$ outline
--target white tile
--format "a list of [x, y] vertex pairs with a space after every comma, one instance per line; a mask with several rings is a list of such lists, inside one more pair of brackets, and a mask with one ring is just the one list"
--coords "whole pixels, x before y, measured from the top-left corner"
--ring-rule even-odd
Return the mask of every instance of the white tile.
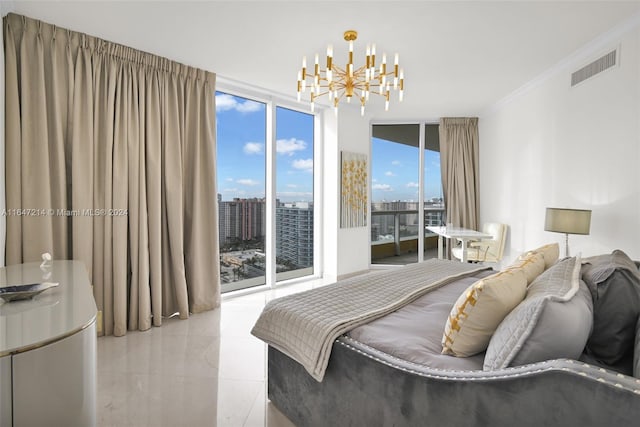
[[154, 327], [145, 332], [132, 331], [123, 337], [102, 337], [98, 339], [98, 426], [195, 426], [248, 426], [293, 427], [292, 423], [266, 399], [266, 345], [249, 333], [267, 301], [317, 286], [321, 282], [295, 284], [267, 291], [224, 299], [221, 308], [191, 316], [186, 321], [176, 318], [164, 319], [162, 327]]
[[217, 406], [218, 413], [217, 418], [218, 427], [239, 427], [244, 425], [260, 391], [264, 388], [264, 381], [228, 380], [222, 378], [219, 382]]
[[98, 377], [98, 424], [102, 426], [215, 426], [218, 408], [217, 403], [218, 385], [216, 379], [161, 375], [100, 373]]
[[160, 332], [158, 327], [144, 332], [129, 332], [125, 337], [117, 338], [109, 337], [98, 339], [98, 371], [116, 373], [159, 374], [177, 375], [216, 378], [218, 373], [220, 338], [207, 336], [172, 335], [166, 336]]
[[249, 337], [245, 338], [237, 338], [229, 339], [223, 338], [220, 349], [219, 378], [224, 379], [265, 381], [266, 377], [266, 347], [265, 343], [254, 337]]
[[226, 305], [223, 303], [221, 310], [220, 333], [223, 336], [239, 337], [244, 338], [248, 337], [259, 316], [262, 311], [264, 305], [258, 306], [250, 306]]

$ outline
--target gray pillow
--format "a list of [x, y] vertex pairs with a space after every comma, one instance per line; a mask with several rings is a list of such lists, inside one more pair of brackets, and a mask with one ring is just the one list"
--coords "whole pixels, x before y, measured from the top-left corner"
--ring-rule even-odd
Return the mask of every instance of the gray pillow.
[[560, 358], [568, 358], [577, 359], [583, 351], [592, 327], [592, 302], [588, 287], [579, 279], [580, 261], [575, 258], [567, 258], [555, 264], [536, 278], [527, 291], [526, 299], [512, 310], [501, 323], [492, 337], [485, 356], [483, 370], [492, 370]]
[[640, 273], [636, 265], [623, 251], [615, 250], [611, 254], [592, 257], [583, 260], [582, 273], [582, 278], [589, 288], [593, 297], [594, 313], [594, 325], [592, 334], [587, 344], [587, 351], [592, 357], [601, 362], [612, 366], [625, 358], [630, 359], [632, 355], [636, 334], [636, 324], [640, 311]]

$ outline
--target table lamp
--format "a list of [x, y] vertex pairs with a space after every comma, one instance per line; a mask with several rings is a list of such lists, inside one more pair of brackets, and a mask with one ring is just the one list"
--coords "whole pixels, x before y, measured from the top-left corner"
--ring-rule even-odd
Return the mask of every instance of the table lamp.
[[568, 209], [560, 208], [546, 208], [545, 225], [545, 231], [565, 233], [565, 257], [569, 257], [568, 235], [573, 234], [588, 235], [590, 231], [591, 210]]

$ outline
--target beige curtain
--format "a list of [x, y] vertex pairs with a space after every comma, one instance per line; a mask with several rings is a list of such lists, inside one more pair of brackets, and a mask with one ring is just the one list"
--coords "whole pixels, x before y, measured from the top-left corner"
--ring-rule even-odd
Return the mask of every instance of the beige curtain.
[[179, 313], [180, 317], [217, 307], [220, 302], [217, 237], [217, 209], [215, 171], [215, 75], [130, 48], [11, 13], [4, 20], [6, 83], [6, 179], [7, 209], [31, 209], [28, 214], [7, 216], [6, 263], [11, 264], [39, 260], [42, 252], [51, 252], [55, 259], [76, 259], [84, 261], [92, 281], [98, 309], [103, 311], [104, 334], [124, 335], [129, 328], [142, 330], [161, 325], [163, 315]]
[[446, 209], [446, 222], [451, 223], [455, 226], [478, 230], [479, 216], [479, 155], [478, 118], [441, 118], [439, 128], [442, 182]]

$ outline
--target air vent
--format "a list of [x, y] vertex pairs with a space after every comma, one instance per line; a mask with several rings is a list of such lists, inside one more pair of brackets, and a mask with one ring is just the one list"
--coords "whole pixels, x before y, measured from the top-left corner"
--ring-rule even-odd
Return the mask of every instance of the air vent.
[[589, 64], [571, 74], [571, 85], [572, 87], [614, 66], [617, 64], [618, 54], [617, 56], [618, 50], [615, 49]]

